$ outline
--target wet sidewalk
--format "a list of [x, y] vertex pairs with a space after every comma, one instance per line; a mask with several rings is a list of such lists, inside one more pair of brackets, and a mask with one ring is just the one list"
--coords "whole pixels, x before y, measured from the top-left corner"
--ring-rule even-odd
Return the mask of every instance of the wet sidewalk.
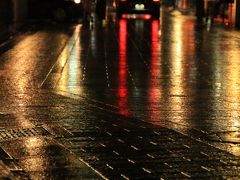
[[[67, 98], [54, 93], [46, 92], [41, 95], [41, 104], [29, 105], [28, 110], [30, 117], [36, 118], [35, 126], [28, 128], [1, 130], [0, 134], [1, 138], [1, 159], [4, 163], [2, 167], [2, 172], [1, 177], [11, 177], [23, 179], [101, 179], [198, 179], [238, 179], [240, 172], [240, 158], [214, 147], [204, 142], [200, 139], [195, 139], [174, 130], [156, 125], [138, 119], [123, 116], [105, 107], [98, 103], [90, 101], [84, 98]], [[39, 115], [34, 114], [36, 108]], [[51, 111], [51, 116], [46, 116]]]
[[[97, 23], [92, 27], [85, 25], [79, 25], [75, 27], [71, 37], [67, 36], [69, 33], [52, 30], [34, 32], [32, 36], [27, 36], [22, 44], [18, 45], [22, 51], [18, 54], [18, 48], [13, 49], [0, 57], [9, 58], [1, 63], [2, 83], [10, 86], [1, 86], [1, 93], [2, 97], [0, 115], [1, 124], [0, 135], [0, 173], [2, 178], [19, 179], [240, 179], [240, 159], [237, 155], [239, 148], [238, 138], [229, 137], [222, 140], [216, 139], [223, 134], [238, 133], [239, 129], [238, 92], [239, 77], [238, 70], [239, 41], [240, 34], [216, 27], [198, 29], [193, 18], [177, 15], [164, 14], [159, 21], [136, 19], [123, 19], [119, 21], [112, 19], [101, 24]], [[27, 53], [29, 49], [34, 49], [37, 53]], [[11, 72], [6, 79], [5, 72]], [[46, 66], [45, 61], [51, 62]], [[8, 62], [17, 62], [12, 64]]]
[[[87, 127], [83, 128], [89, 121], [79, 123], [79, 126], [64, 126], [72, 133], [72, 137], [61, 139], [61, 142], [73, 152], [108, 179], [216, 179], [238, 179], [240, 174], [240, 169], [239, 167], [240, 159], [226, 152], [220, 150], [199, 140], [194, 139], [176, 131], [164, 127], [156, 126], [146, 122], [136, 119], [123, 117], [110, 112], [102, 111], [96, 118], [92, 117], [91, 121], [95, 123], [90, 123]], [[96, 107], [92, 107], [96, 114], [97, 111]]]
[[[77, 156], [96, 170], [103, 178], [110, 179], [203, 179], [238, 179], [240, 174], [240, 158], [220, 149], [209, 143], [209, 139], [216, 140], [216, 137], [207, 134], [203, 131], [186, 128], [184, 132], [180, 124], [173, 125], [159, 124], [156, 116], [151, 117], [153, 122], [146, 118], [141, 118], [140, 114], [146, 112], [139, 109], [143, 106], [139, 103], [137, 106], [138, 110], [137, 114], [138, 118], [134, 118], [127, 107], [126, 98], [129, 96], [124, 96], [124, 91], [128, 88], [125, 81], [119, 77], [122, 84], [119, 91], [122, 96], [118, 106], [107, 99], [108, 95], [116, 98], [109, 89], [115, 88], [113, 71], [109, 68], [117, 66], [113, 63], [114, 55], [119, 58], [122, 68], [120, 73], [124, 74], [124, 71], [132, 77], [129, 80], [136, 92], [141, 93], [141, 83], [134, 78], [133, 71], [130, 67], [131, 63], [127, 64], [128, 55], [124, 45], [125, 41], [124, 27], [128, 25], [133, 29], [133, 25], [124, 20], [119, 24], [123, 34], [119, 34], [119, 47], [114, 46], [117, 32], [108, 31], [107, 29], [111, 24], [107, 25], [107, 28], [94, 29], [89, 32], [83, 27], [77, 30], [77, 34], [71, 39], [52, 70], [52, 72], [44, 82], [42, 88], [53, 89], [54, 93], [67, 97], [76, 101], [70, 111], [70, 118], [63, 120], [63, 126], [71, 135], [67, 138], [59, 138], [60, 142]], [[130, 42], [132, 42], [141, 61], [145, 61], [144, 54], [140, 54], [141, 47], [136, 40], [131, 39]], [[90, 34], [102, 32], [105, 37], [105, 31], [107, 31], [107, 39], [98, 44], [99, 37]], [[70, 54], [67, 62], [64, 59], [66, 52]], [[132, 62], [136, 68], [142, 67], [136, 62]], [[98, 93], [104, 95], [105, 99], [93, 94]], [[120, 47], [120, 58], [115, 54]], [[157, 49], [153, 49], [154, 53], [152, 58], [156, 57]], [[167, 114], [174, 112], [170, 109], [165, 109]], [[156, 21], [151, 28], [158, 27]], [[175, 96], [180, 99], [187, 98], [186, 96], [181, 97]], [[192, 17], [186, 18], [190, 21], [193, 21]], [[158, 44], [151, 44], [152, 48]], [[135, 61], [137, 58], [130, 53], [133, 57]], [[148, 62], [142, 63], [148, 66]], [[80, 37], [77, 35], [80, 31]], [[64, 68], [61, 64], [65, 64]], [[152, 101], [156, 103], [153, 98]], [[178, 114], [177, 117], [182, 115]]]

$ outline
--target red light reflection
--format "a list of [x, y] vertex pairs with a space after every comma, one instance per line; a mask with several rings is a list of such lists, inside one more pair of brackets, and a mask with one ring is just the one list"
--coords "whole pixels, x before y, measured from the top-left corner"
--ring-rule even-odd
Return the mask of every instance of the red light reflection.
[[118, 88], [118, 95], [119, 99], [118, 102], [118, 106], [120, 109], [120, 113], [124, 115], [129, 115], [128, 107], [127, 106], [128, 102], [127, 83], [127, 64], [126, 60], [127, 42], [127, 21], [123, 19], [119, 21], [119, 69], [118, 73], [119, 77]]
[[152, 20], [151, 42], [151, 55], [150, 68], [150, 72], [151, 72], [149, 81], [150, 83], [148, 95], [150, 112], [150, 117], [152, 117], [152, 119], [157, 119], [155, 118], [159, 117], [159, 112], [161, 111], [156, 111], [153, 109], [157, 108], [153, 106], [161, 101], [160, 99], [161, 97], [161, 87], [159, 87], [160, 83], [161, 82], [157, 82], [162, 78], [158, 78], [161, 76], [160, 71], [158, 64], [159, 48], [159, 22], [158, 20], [154, 20], [153, 22]]
[[127, 17], [128, 19], [128, 14], [122, 14], [122, 18], [126, 19]]

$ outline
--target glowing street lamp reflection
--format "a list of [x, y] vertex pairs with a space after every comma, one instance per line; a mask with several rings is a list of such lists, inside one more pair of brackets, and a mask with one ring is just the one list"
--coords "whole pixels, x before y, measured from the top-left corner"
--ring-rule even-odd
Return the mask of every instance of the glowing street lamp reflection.
[[173, 43], [171, 47], [171, 51], [172, 57], [171, 55], [170, 69], [171, 67], [170, 76], [170, 83], [171, 81], [170, 88], [170, 94], [171, 94], [169, 103], [170, 107], [173, 111], [172, 112], [169, 116], [170, 120], [175, 122], [176, 123], [180, 123], [185, 120], [185, 116], [187, 116], [183, 113], [185, 112], [184, 108], [185, 102], [185, 98], [182, 97], [184, 90], [184, 81], [183, 56], [184, 49], [183, 46], [183, 36], [182, 23], [176, 20], [173, 24], [173, 32], [172, 36], [173, 40]]
[[[223, 82], [226, 88], [225, 89], [224, 97], [226, 98], [224, 101], [224, 108], [226, 112], [225, 113], [230, 119], [227, 121], [232, 124], [228, 124], [224, 125], [230, 128], [229, 131], [234, 131], [239, 130], [240, 124], [239, 118], [240, 100], [240, 75], [239, 68], [240, 64], [238, 60], [239, 60], [240, 57], [238, 53], [236, 53], [232, 52], [230, 56], [229, 54], [228, 57], [227, 61], [228, 61], [226, 69], [226, 74]], [[240, 47], [236, 46], [232, 46], [230, 47], [234, 50], [233, 51], [238, 49]]]
[[74, 45], [67, 45], [63, 51], [62, 52], [57, 62], [59, 67], [63, 68], [62, 75], [61, 73], [61, 78], [58, 83], [56, 87], [57, 90], [65, 91], [69, 93], [76, 94], [82, 94], [83, 90], [81, 85], [82, 67], [80, 58], [81, 54], [80, 55], [81, 49], [80, 42], [81, 40], [79, 36], [80, 30], [81, 32], [81, 27], [77, 26], [74, 33], [73, 37], [76, 41]]
[[[47, 161], [47, 156], [44, 155], [44, 141], [42, 138], [36, 137], [27, 138], [27, 139], [23, 141], [24, 149], [28, 154], [32, 156], [37, 156], [34, 158], [30, 158], [23, 161], [23, 166], [24, 166], [26, 170], [31, 171], [39, 172], [40, 171], [44, 171], [44, 169], [47, 169], [46, 164], [43, 163]], [[39, 156], [40, 155], [42, 156]]]

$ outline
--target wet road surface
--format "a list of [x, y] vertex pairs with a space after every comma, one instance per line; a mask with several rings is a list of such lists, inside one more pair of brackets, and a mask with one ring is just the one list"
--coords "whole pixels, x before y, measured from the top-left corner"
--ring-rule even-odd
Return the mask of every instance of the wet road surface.
[[216, 26], [210, 27], [196, 25], [194, 17], [184, 16], [177, 12], [163, 12], [160, 20], [126, 19], [115, 21], [114, 17], [101, 24], [97, 22], [91, 27], [87, 25], [79, 25], [69, 29], [64, 27], [37, 31], [29, 34], [23, 34], [20, 41], [14, 46], [0, 56], [1, 88], [1, 107], [0, 111], [1, 127], [0, 135], [1, 139], [1, 151], [0, 156], [2, 167], [1, 174], [11, 177], [54, 179], [62, 178], [85, 179], [99, 179], [103, 178], [116, 179], [145, 179], [198, 178], [202, 179], [217, 178], [221, 179], [230, 178], [238, 179], [240, 174], [239, 145], [239, 106], [240, 102], [239, 91], [240, 75], [238, 71], [240, 52], [240, 32]]
[[[190, 135], [205, 136], [212, 141], [231, 143], [227, 148], [223, 143], [222, 148], [239, 155], [239, 147], [234, 145], [239, 143], [239, 80], [240, 76], [238, 72], [239, 62], [239, 32], [218, 27], [196, 26], [194, 17], [184, 16], [175, 12], [163, 14], [161, 20], [125, 19], [115, 22], [110, 21], [103, 27], [96, 26], [91, 30], [87, 27], [81, 27], [76, 31], [80, 32], [75, 45], [70, 44], [71, 52], [66, 63], [59, 59], [52, 73], [48, 78], [47, 84], [57, 92], [67, 95], [83, 96], [100, 102], [113, 108], [122, 115], [138, 117], [154, 124], [175, 128]], [[61, 56], [67, 56], [64, 51]], [[65, 64], [64, 68], [60, 67]]]

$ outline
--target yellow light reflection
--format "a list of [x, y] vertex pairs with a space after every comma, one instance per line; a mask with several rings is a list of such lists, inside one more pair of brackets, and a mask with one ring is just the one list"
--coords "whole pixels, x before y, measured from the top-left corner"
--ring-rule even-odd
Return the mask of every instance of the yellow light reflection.
[[40, 32], [35, 35], [30, 36], [26, 37], [22, 40], [17, 43], [16, 46], [6, 53], [9, 58], [6, 62], [6, 68], [8, 72], [6, 75], [6, 79], [8, 79], [10, 83], [9, 83], [11, 91], [14, 91], [11, 89], [15, 89], [14, 94], [15, 94], [12, 98], [13, 105], [17, 111], [15, 115], [16, 119], [14, 123], [16, 125], [20, 125], [20, 127], [32, 127], [33, 125], [26, 117], [29, 113], [26, 107], [33, 97], [35, 92], [31, 90], [37, 86], [37, 84], [33, 84], [36, 82], [36, 76], [35, 78], [38, 60], [37, 62], [34, 58], [39, 58], [38, 56], [42, 46], [43, 48], [46, 42], [44, 40], [48, 34], [44, 32]]
[[43, 154], [44, 150], [44, 140], [38, 137], [29, 137], [31, 138], [27, 138], [23, 143], [24, 143], [25, 150], [29, 155], [33, 157], [34, 158], [29, 158], [23, 161], [25, 169], [26, 169], [29, 171], [42, 171], [47, 168], [44, 164], [44, 161], [46, 161], [46, 157], [43, 158], [41, 154]]
[[183, 60], [184, 62], [183, 55], [183, 40], [182, 23], [177, 21], [176, 20], [173, 24], [173, 33], [172, 37], [174, 42], [172, 45], [171, 50], [171, 56], [172, 54], [171, 61], [171, 65], [170, 78], [171, 82], [170, 93], [171, 94], [170, 105], [173, 113], [171, 113], [171, 119], [176, 122], [182, 121], [183, 116], [180, 116], [178, 113], [182, 112], [182, 105], [184, 105], [184, 101], [182, 97], [181, 96], [184, 90], [183, 84], [184, 80], [183, 73]]
[[81, 26], [77, 26], [74, 33], [73, 38], [75, 39], [72, 41], [76, 43], [74, 45], [70, 43], [69, 46], [70, 47], [66, 46], [59, 59], [58, 62], [63, 68], [63, 70], [61, 74], [61, 77], [56, 87], [57, 90], [59, 90], [74, 94], [81, 94], [83, 93], [82, 82], [82, 73], [81, 54], [81, 44], [80, 46], [81, 39], [79, 35], [81, 32]]
[[[77, 40], [76, 45], [73, 50], [72, 54], [68, 57], [68, 62], [67, 62], [61, 75], [61, 78], [57, 86], [57, 89], [71, 93], [76, 94], [82, 93], [81, 82], [82, 72], [80, 58], [80, 49], [79, 40]], [[74, 55], [73, 53], [74, 51]]]
[[68, 52], [69, 52], [68, 48], [64, 48], [64, 49], [60, 56], [59, 55], [59, 60], [56, 62], [59, 64], [60, 68], [63, 68], [65, 65], [67, 61], [68, 57]]
[[229, 151], [233, 153], [231, 154], [234, 154], [236, 156], [240, 156], [240, 149], [239, 145], [233, 145], [229, 147]]
[[43, 139], [42, 139], [38, 137], [29, 137], [31, 138], [27, 138], [24, 143], [26, 148], [26, 150], [30, 152], [34, 150], [35, 151], [41, 152], [41, 149], [38, 149], [39, 147], [41, 148], [43, 145], [44, 144]]
[[194, 81], [196, 77], [194, 77], [192, 73], [193, 73], [195, 66], [194, 62], [189, 58], [194, 54], [195, 45], [194, 40], [194, 36], [192, 35], [194, 27], [194, 22], [190, 20], [180, 19], [175, 19], [171, 26], [173, 26], [171, 35], [172, 41], [170, 45], [170, 52], [171, 58], [169, 63], [170, 65], [170, 82], [169, 95], [170, 93], [169, 102], [169, 107], [172, 111], [168, 118], [172, 121], [176, 123], [182, 123], [186, 125], [191, 125], [189, 121], [187, 121], [190, 111], [191, 110], [187, 109], [189, 101], [187, 97], [189, 95], [187, 86], [189, 82]]
[[[231, 131], [233, 127], [235, 129], [237, 126], [239, 129], [240, 113], [239, 115], [240, 103], [240, 73], [239, 69], [240, 65], [239, 61], [238, 61], [240, 57], [240, 54], [232, 52], [228, 57], [228, 65], [226, 68], [226, 75], [224, 79], [224, 83], [226, 87], [225, 90], [225, 95], [226, 99], [224, 102], [224, 109], [227, 110], [226, 114], [228, 114], [229, 118], [232, 118], [229, 120]], [[236, 49], [237, 51], [238, 47], [233, 46], [232, 49]], [[230, 115], [229, 113], [230, 110]]]
[[[240, 73], [239, 69], [240, 65], [239, 58], [240, 60], [240, 54], [238, 53], [239, 49], [239, 45], [234, 38], [234, 36], [230, 36], [227, 41], [220, 42], [220, 47], [215, 45], [213, 51], [222, 52], [221, 54], [216, 53], [214, 68], [215, 69], [214, 74], [215, 78], [214, 81], [215, 85], [213, 97], [215, 102], [214, 106], [215, 114], [213, 114], [213, 117], [219, 117], [223, 120], [219, 121], [219, 119], [213, 118], [215, 121], [213, 122], [214, 128], [218, 128], [221, 131], [227, 132], [223, 139], [229, 142], [236, 141], [240, 138], [235, 135], [239, 133], [233, 133], [239, 131], [240, 123], [240, 112], [239, 114], [240, 106]], [[235, 155], [240, 156], [240, 147], [235, 145], [230, 145], [232, 146], [227, 146], [227, 150]], [[221, 50], [221, 46], [225, 46], [225, 50]], [[233, 37], [233, 39], [230, 38]]]
[[[214, 66], [215, 68], [214, 74], [215, 80], [214, 96], [213, 94], [215, 105], [214, 109], [216, 110], [213, 116], [220, 117], [224, 117], [224, 121], [220, 124], [216, 118], [214, 124], [219, 128], [226, 131], [236, 131], [239, 127], [240, 116], [239, 112], [240, 106], [240, 74], [239, 70], [240, 64], [239, 60], [240, 56], [238, 52], [239, 48], [238, 44], [235, 39], [231, 39], [231, 37], [229, 37], [228, 41], [222, 42], [224, 43], [220, 46], [214, 46], [214, 51], [220, 51], [223, 53], [221, 54], [216, 53], [215, 62]], [[222, 45], [226, 47], [226, 50], [224, 51], [220, 49]], [[228, 49], [229, 46], [232, 49]]]

